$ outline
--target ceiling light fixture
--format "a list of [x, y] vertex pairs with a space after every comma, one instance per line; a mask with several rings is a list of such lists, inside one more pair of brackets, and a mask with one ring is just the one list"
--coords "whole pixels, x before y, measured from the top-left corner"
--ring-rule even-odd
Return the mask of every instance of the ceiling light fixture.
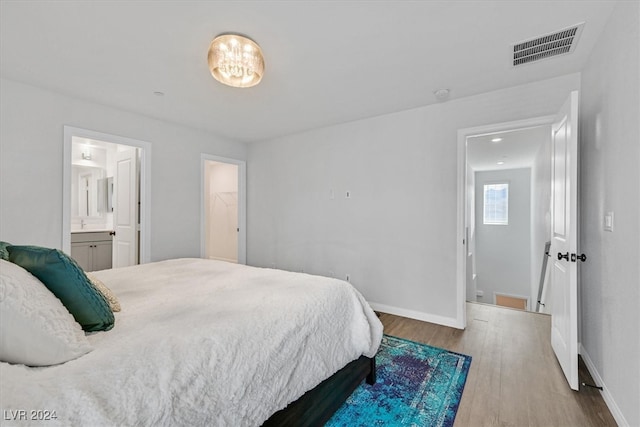
[[499, 161], [498, 160], [497, 165], [501, 165], [505, 164], [505, 161]]
[[491, 142], [495, 143], [500, 142], [504, 139], [498, 137], [496, 138], [491, 139]]
[[210, 44], [208, 55], [208, 62], [209, 68], [213, 77], [220, 82], [228, 86], [244, 88], [255, 86], [261, 81], [264, 71], [264, 59], [261, 49], [257, 43], [247, 37], [237, 34], [227, 34], [217, 35]]

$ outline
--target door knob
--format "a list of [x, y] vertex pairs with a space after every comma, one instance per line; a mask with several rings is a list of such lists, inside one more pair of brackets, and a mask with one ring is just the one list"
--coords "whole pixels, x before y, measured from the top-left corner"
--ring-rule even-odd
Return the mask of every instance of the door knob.
[[558, 252], [557, 257], [558, 260], [562, 260], [563, 258], [567, 261], [569, 261], [569, 252], [563, 255], [562, 253]]
[[587, 257], [586, 256], [585, 254], [578, 255], [574, 253], [572, 253], [571, 256], [571, 260], [572, 262], [576, 262], [578, 260], [585, 262]]

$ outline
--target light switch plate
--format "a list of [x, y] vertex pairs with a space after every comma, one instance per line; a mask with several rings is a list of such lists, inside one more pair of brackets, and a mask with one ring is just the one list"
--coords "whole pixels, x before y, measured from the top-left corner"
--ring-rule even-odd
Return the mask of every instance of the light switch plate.
[[606, 231], [613, 232], [614, 224], [614, 213], [612, 212], [606, 212], [604, 218], [604, 230]]

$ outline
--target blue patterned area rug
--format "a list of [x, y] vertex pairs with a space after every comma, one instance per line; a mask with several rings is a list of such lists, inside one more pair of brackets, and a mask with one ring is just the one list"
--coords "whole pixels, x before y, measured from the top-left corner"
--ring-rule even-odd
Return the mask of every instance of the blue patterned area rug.
[[377, 365], [377, 382], [372, 386], [364, 383], [359, 386], [345, 403], [328, 422], [325, 426], [452, 426], [457, 412], [471, 362], [471, 357], [411, 341], [390, 336], [384, 335], [380, 349], [376, 357]]

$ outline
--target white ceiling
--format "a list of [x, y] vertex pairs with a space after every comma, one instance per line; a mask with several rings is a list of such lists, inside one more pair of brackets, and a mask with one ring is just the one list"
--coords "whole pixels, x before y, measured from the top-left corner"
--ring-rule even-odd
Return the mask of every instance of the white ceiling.
[[[467, 137], [467, 161], [470, 167], [476, 171], [500, 170], [505, 169], [530, 168], [533, 164], [535, 157], [543, 142], [551, 140], [551, 125], [546, 125], [526, 129]], [[500, 138], [502, 141], [492, 142], [494, 138]], [[503, 161], [503, 164], [496, 164]]]
[[[453, 99], [580, 71], [615, 5], [614, 1], [210, 1], [0, 1], [0, 73], [2, 77], [58, 91], [79, 98], [202, 129], [242, 142], [258, 141], [310, 129], [437, 103], [433, 91], [449, 87]], [[222, 32], [242, 32], [257, 41], [265, 52], [266, 70], [262, 82], [252, 89], [234, 89], [214, 81], [207, 67], [207, 49], [212, 38]], [[558, 30], [582, 22], [586, 23], [575, 52], [513, 69], [510, 63], [510, 44]]]

